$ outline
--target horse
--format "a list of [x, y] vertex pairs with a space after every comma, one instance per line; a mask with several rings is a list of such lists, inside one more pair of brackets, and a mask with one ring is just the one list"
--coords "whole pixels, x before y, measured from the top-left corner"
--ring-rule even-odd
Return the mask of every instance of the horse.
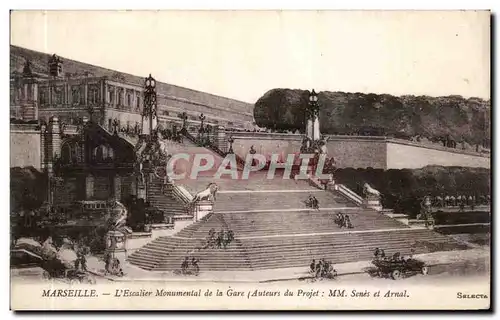
[[201, 191], [196, 194], [191, 202], [192, 203], [194, 203], [198, 201], [206, 200], [215, 201], [216, 199], [216, 194], [219, 189], [219, 187], [214, 183], [210, 183], [205, 190]]

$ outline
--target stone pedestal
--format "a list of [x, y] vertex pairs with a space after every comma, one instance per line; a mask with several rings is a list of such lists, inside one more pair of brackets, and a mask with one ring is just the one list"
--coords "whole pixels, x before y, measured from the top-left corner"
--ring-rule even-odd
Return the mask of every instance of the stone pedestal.
[[213, 212], [213, 203], [210, 201], [200, 201], [195, 204], [195, 205], [193, 218], [195, 222], [200, 220], [207, 215]]
[[383, 208], [381, 204], [380, 199], [377, 197], [371, 196], [367, 196], [363, 201], [363, 207], [373, 209], [379, 211], [381, 211]]
[[115, 176], [113, 180], [114, 190], [114, 197], [116, 201], [121, 201], [121, 187], [122, 189], [121, 181], [121, 177], [119, 176]]
[[123, 269], [126, 259], [127, 255], [126, 246], [126, 236], [122, 232], [116, 231], [110, 231], [105, 235], [106, 249], [106, 253], [112, 255], [110, 256], [117, 259], [120, 261], [120, 265]]

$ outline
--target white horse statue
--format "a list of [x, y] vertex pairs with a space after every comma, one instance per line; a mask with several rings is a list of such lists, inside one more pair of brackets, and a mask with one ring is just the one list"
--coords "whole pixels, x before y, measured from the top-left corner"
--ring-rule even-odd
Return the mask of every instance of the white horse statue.
[[198, 201], [206, 200], [215, 201], [216, 197], [216, 194], [219, 189], [219, 187], [214, 183], [210, 183], [205, 190], [198, 192], [194, 197], [192, 201], [192, 203], [194, 203]]
[[379, 191], [373, 188], [367, 183], [365, 183], [363, 187], [363, 192], [365, 196], [370, 196], [380, 198], [381, 194]]

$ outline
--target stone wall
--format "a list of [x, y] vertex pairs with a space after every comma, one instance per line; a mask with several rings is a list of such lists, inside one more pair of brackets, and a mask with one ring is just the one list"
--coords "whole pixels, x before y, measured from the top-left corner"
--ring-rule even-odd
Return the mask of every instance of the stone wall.
[[[475, 152], [438, 146], [431, 146], [399, 139], [371, 136], [340, 136], [328, 136], [327, 146], [329, 155], [334, 157], [339, 168], [365, 168], [386, 169], [420, 168], [431, 165], [477, 167], [490, 168], [490, 157], [486, 154], [482, 154]], [[226, 132], [226, 139], [232, 136], [234, 138], [233, 149], [236, 154], [243, 158], [247, 155], [252, 145], [258, 154], [269, 155], [276, 153], [291, 154], [299, 152], [301, 146], [302, 136], [294, 134], [262, 133], [247, 132]]]
[[246, 132], [226, 132], [226, 137], [232, 136], [234, 140], [233, 147], [234, 152], [239, 156], [245, 158], [249, 151], [251, 146], [253, 145], [256, 152], [255, 153], [265, 155], [269, 160], [272, 154], [281, 154], [285, 155], [298, 153], [300, 150], [302, 139], [302, 135], [290, 134], [262, 133]]
[[40, 131], [37, 125], [29, 125], [25, 124], [21, 125], [17, 124], [10, 124], [10, 167], [23, 167], [32, 166], [40, 171], [41, 167], [41, 146]]
[[328, 153], [335, 158], [336, 163], [338, 168], [345, 168], [349, 167], [356, 168], [366, 168], [370, 167], [378, 169], [387, 169], [386, 144], [385, 139], [376, 139], [369, 137], [333, 136], [330, 136], [327, 145]]
[[463, 153], [458, 151], [447, 151], [434, 148], [420, 147], [402, 142], [387, 142], [387, 167], [390, 169], [405, 169], [421, 168], [430, 165], [455, 166], [491, 168], [490, 167], [491, 158], [483, 155], [468, 153]]

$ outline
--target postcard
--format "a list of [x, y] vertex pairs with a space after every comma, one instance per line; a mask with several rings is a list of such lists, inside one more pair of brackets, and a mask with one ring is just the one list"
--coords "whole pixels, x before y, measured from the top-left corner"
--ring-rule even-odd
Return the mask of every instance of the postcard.
[[491, 308], [491, 172], [490, 11], [18, 11], [11, 11], [10, 78], [10, 291], [12, 310], [486, 310]]

